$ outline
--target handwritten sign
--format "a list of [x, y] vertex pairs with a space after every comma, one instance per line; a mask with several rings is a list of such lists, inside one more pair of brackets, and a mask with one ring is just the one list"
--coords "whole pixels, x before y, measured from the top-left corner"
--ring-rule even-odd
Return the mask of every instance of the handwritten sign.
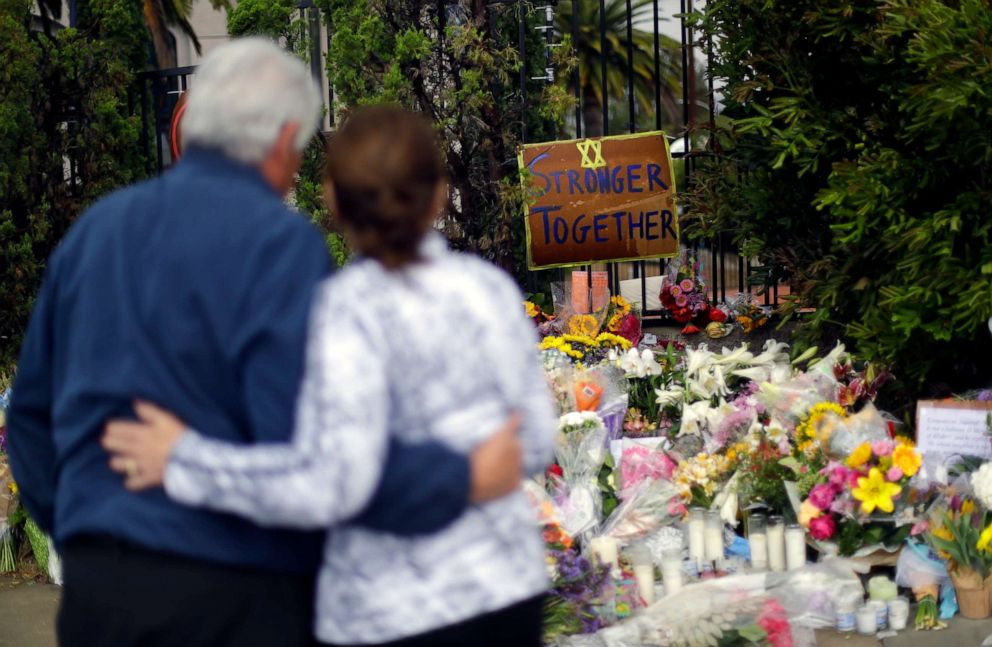
[[524, 188], [535, 199], [525, 207], [529, 267], [533, 269], [579, 265], [595, 262], [670, 257], [678, 255], [679, 224], [675, 204], [675, 190], [670, 151], [664, 132], [639, 134], [523, 145], [518, 158], [520, 166], [528, 170], [529, 178]]
[[992, 410], [992, 403], [971, 401], [919, 401], [917, 407], [917, 444], [921, 453], [936, 453], [992, 458], [992, 441], [987, 432], [987, 417]]

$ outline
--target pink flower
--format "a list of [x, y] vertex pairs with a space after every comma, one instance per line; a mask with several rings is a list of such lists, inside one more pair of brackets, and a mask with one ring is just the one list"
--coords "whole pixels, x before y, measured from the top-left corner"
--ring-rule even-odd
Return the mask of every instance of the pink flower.
[[894, 443], [890, 440], [887, 439], [876, 441], [872, 444], [872, 450], [875, 455], [881, 457], [890, 455], [894, 448]]
[[923, 520], [914, 524], [910, 532], [910, 536], [917, 536], [926, 532], [929, 530], [929, 525], [928, 521]]
[[650, 449], [641, 445], [636, 445], [625, 450], [622, 455], [620, 467], [620, 476], [621, 490], [626, 490], [646, 481], [655, 481], [661, 479], [670, 480], [675, 468], [675, 464], [664, 452]]
[[858, 487], [858, 479], [865, 476], [856, 470], [850, 470], [848, 477], [848, 485], [852, 490]]
[[766, 632], [768, 641], [773, 647], [793, 647], [793, 641], [791, 629], [786, 612], [777, 600], [771, 599], [764, 606], [756, 622], [758, 626]]
[[682, 295], [682, 290], [678, 285], [670, 287], [669, 291], [672, 297], [677, 297], [681, 295]]
[[[791, 454], [792, 448], [787, 438], [783, 438], [779, 443], [778, 448], [779, 454], [784, 457]], [[806, 466], [802, 466], [802, 468], [806, 468]]]
[[835, 487], [841, 488], [849, 481], [848, 470], [845, 466], [838, 462], [830, 462], [821, 473], [827, 474], [829, 483]]
[[685, 307], [688, 303], [688, 298], [683, 295], [679, 295], [676, 299], [676, 303], [678, 307]]
[[821, 483], [813, 487], [809, 495], [808, 500], [815, 506], [821, 510], [828, 510], [836, 495], [835, 489], [830, 485], [826, 483]]
[[831, 539], [836, 531], [836, 525], [832, 515], [824, 515], [810, 521], [809, 527], [810, 533], [814, 538], [821, 541]]
[[892, 466], [887, 472], [886, 476], [887, 480], [893, 482], [897, 482], [903, 477], [903, 473], [901, 469], [896, 466]]
[[672, 499], [668, 505], [668, 511], [669, 515], [675, 518], [683, 518], [687, 511], [686, 507], [683, 503], [679, 502], [675, 499]]
[[682, 291], [688, 292], [693, 290], [694, 285], [691, 279], [683, 279], [680, 284]]

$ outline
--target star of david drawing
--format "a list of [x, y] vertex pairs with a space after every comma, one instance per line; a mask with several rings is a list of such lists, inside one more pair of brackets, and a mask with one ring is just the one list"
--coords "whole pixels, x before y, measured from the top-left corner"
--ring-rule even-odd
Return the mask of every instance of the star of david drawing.
[[[585, 141], [579, 142], [576, 145], [581, 155], [581, 167], [593, 169], [603, 167], [607, 165], [602, 155], [602, 142], [586, 139]], [[591, 157], [590, 153], [594, 154]]]

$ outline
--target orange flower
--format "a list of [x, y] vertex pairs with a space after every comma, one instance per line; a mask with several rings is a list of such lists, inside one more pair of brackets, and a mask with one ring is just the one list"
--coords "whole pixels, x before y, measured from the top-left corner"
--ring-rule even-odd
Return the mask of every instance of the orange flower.
[[922, 459], [919, 453], [911, 446], [904, 444], [900, 444], [895, 447], [892, 456], [892, 462], [894, 466], [899, 468], [905, 476], [912, 477], [918, 471], [922, 464]]

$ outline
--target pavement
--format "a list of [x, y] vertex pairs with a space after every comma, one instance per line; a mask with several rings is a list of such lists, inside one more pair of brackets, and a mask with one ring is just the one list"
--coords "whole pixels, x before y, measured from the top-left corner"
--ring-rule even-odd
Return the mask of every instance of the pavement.
[[[0, 575], [0, 647], [56, 647], [54, 621], [59, 599], [59, 587]], [[910, 629], [882, 640], [853, 633], [842, 634], [831, 631], [816, 631], [816, 647], [978, 647], [986, 636], [992, 634], [992, 618], [978, 621], [956, 617], [950, 621], [947, 629], [936, 632], [917, 632]], [[915, 611], [911, 611], [910, 618], [911, 623]]]
[[40, 584], [30, 580], [0, 575], [0, 647], [54, 647], [56, 643], [55, 638], [55, 617], [60, 595], [60, 587], [49, 584]]

